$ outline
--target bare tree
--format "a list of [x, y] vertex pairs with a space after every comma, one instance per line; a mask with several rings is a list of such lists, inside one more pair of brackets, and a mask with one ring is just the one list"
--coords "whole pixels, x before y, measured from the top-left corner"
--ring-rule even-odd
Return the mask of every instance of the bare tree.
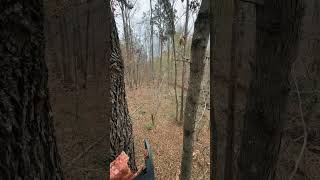
[[186, 66], [185, 62], [186, 58], [186, 47], [188, 35], [188, 30], [189, 12], [189, 0], [186, 0], [186, 15], [184, 27], [183, 44], [183, 55], [182, 60], [183, 58], [182, 65], [182, 71], [181, 80], [182, 84], [181, 93], [181, 97], [180, 120], [182, 123], [183, 119], [184, 101], [184, 86], [185, 76]]
[[153, 25], [153, 20], [152, 13], [153, 15], [152, 4], [152, 0], [150, 0], [150, 18], [151, 34], [150, 38], [151, 50], [151, 66], [152, 80], [154, 80], [154, 55], [153, 48], [154, 50], [153, 45], [153, 32], [154, 34]]
[[192, 161], [193, 143], [193, 139], [195, 124], [195, 122], [198, 106], [199, 97], [200, 93], [201, 83], [203, 76], [205, 64], [205, 56], [209, 38], [209, 0], [203, 0], [201, 4], [197, 19], [196, 19], [194, 27], [194, 32], [192, 40], [191, 51], [191, 60], [189, 82], [189, 87], [187, 93], [186, 103], [186, 107], [184, 113], [184, 119], [183, 142], [183, 150], [181, 166], [181, 171], [180, 180], [189, 180], [191, 177]]

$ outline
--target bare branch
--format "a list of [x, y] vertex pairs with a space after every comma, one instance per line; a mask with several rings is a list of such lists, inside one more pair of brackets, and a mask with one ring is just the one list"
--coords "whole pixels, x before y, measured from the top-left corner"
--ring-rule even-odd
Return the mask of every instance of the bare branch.
[[301, 121], [303, 125], [304, 131], [304, 141], [301, 150], [297, 159], [295, 165], [293, 172], [290, 175], [289, 180], [292, 180], [299, 166], [299, 164], [302, 158], [302, 156], [306, 147], [307, 143], [307, 130], [304, 118], [302, 107], [302, 103], [299, 89], [295, 78], [293, 76], [293, 79], [295, 86], [299, 102], [299, 108], [301, 117]]
[[124, 5], [129, 9], [133, 9], [134, 6], [133, 5], [128, 3], [127, 0], [117, 0]]

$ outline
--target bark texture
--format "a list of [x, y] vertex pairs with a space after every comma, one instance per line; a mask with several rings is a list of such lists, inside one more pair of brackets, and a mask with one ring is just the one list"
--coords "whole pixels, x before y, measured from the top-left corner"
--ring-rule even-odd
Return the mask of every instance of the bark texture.
[[51, 107], [49, 101], [47, 82], [48, 77], [46, 65], [44, 59], [44, 27], [43, 8], [42, 1], [22, 1], [24, 0], [12, 1], [9, 0], [0, 2], [0, 90], [0, 179], [10, 180], [19, 179], [42, 179], [59, 180], [63, 178], [59, 157], [57, 150]]
[[210, 30], [209, 21], [209, 0], [203, 0], [201, 4], [197, 19], [196, 20], [194, 28], [194, 32], [192, 40], [191, 51], [191, 60], [189, 82], [189, 87], [187, 92], [186, 105], [184, 113], [184, 120], [183, 143], [183, 150], [181, 166], [181, 171], [180, 180], [187, 180], [191, 178], [192, 163], [193, 141], [193, 137], [195, 129], [195, 124], [196, 116], [198, 108], [198, 104], [201, 87], [201, 82], [203, 78], [204, 69], [205, 65], [205, 55], [208, 42], [209, 38], [209, 28]]
[[126, 98], [124, 76], [124, 65], [123, 60], [121, 55], [119, 39], [114, 17], [113, 17], [111, 21], [111, 56], [109, 59], [109, 69], [111, 73], [111, 84], [110, 91], [111, 95], [112, 111], [110, 122], [111, 131], [110, 132], [110, 142], [111, 150], [110, 163], [118, 155], [123, 151], [129, 156], [129, 165], [132, 170], [136, 170], [134, 150], [134, 140], [132, 132], [132, 124], [131, 120], [129, 116], [128, 108]]
[[242, 135], [239, 166], [240, 170], [240, 180], [257, 180], [255, 179], [267, 180], [275, 179], [275, 173], [281, 141], [281, 135], [286, 117], [285, 118], [287, 101], [290, 86], [289, 79], [292, 64], [296, 58], [296, 54], [300, 32], [301, 20], [303, 15], [304, 7], [303, 2], [299, 0], [288, 0], [282, 1], [274, 0], [270, 0], [256, 6], [257, 17], [256, 18], [256, 59], [251, 68], [251, 78]]
[[[212, 99], [214, 93], [213, 88], [214, 85], [212, 80], [210, 80], [210, 131], [210, 180], [216, 180], [217, 168], [216, 166], [217, 162], [217, 133], [216, 118], [213, 100], [213, 97]], [[214, 57], [213, 48], [212, 48], [215, 42], [215, 38], [214, 19], [214, 2], [210, 0], [210, 13], [209, 11], [210, 17], [210, 47], [211, 45], [210, 52], [210, 79], [213, 79], [212, 72], [214, 68], [213, 57]]]

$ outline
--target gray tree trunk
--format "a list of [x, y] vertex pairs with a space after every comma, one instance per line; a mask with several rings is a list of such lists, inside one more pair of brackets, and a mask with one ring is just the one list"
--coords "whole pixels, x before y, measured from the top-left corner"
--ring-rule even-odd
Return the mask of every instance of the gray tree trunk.
[[150, 0], [150, 18], [151, 34], [150, 39], [151, 43], [150, 41], [151, 45], [151, 68], [152, 82], [154, 79], [154, 59], [153, 44], [153, 35], [154, 31], [153, 29], [152, 14], [153, 14], [152, 10], [153, 12], [152, 7], [152, 0]]
[[256, 11], [257, 12], [256, 23], [257, 30], [256, 35], [256, 59], [251, 68], [251, 79], [242, 134], [239, 165], [240, 171], [240, 180], [254, 180], [258, 179], [265, 180], [270, 180], [275, 178], [276, 165], [278, 157], [281, 141], [281, 134], [286, 117], [285, 116], [287, 103], [287, 99], [290, 87], [289, 82], [289, 76], [293, 62], [296, 58], [296, 54], [300, 33], [301, 21], [303, 14], [303, 2], [299, 0], [286, 0], [282, 1], [274, 0], [264, 1], [264, 4], [258, 5]]
[[42, 1], [8, 1], [0, 3], [0, 25], [1, 23], [0, 33], [0, 113], [0, 179], [8, 180], [25, 179], [39, 179], [58, 180], [63, 179], [63, 174], [61, 168], [59, 155], [58, 155], [51, 108], [49, 100], [47, 84], [48, 75], [44, 57], [44, 29], [43, 6]]
[[209, 0], [203, 0], [201, 4], [197, 19], [196, 19], [194, 27], [194, 32], [192, 40], [191, 51], [191, 62], [190, 66], [189, 87], [187, 92], [186, 105], [184, 113], [184, 120], [183, 143], [183, 150], [181, 166], [181, 171], [180, 180], [189, 180], [191, 177], [192, 163], [193, 141], [193, 137], [194, 133], [196, 116], [199, 102], [199, 98], [201, 87], [201, 83], [203, 76], [205, 64], [205, 55], [208, 42], [209, 38]]

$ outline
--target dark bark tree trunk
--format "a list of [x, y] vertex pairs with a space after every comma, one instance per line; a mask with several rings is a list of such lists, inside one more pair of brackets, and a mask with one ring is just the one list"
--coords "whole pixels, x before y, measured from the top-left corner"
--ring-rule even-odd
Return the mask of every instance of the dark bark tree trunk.
[[111, 56], [109, 60], [111, 76], [111, 85], [110, 90], [112, 105], [112, 114], [110, 120], [110, 125], [111, 129], [110, 134], [110, 141], [111, 151], [110, 162], [123, 151], [130, 157], [129, 161], [129, 165], [132, 170], [136, 170], [135, 158], [134, 149], [134, 140], [132, 132], [132, 123], [129, 114], [127, 104], [125, 91], [124, 74], [124, 65], [123, 60], [121, 55], [119, 39], [114, 17], [112, 17], [111, 28]]
[[214, 61], [214, 52], [213, 47], [215, 42], [215, 38], [216, 32], [215, 34], [214, 18], [215, 20], [214, 13], [215, 3], [212, 1], [210, 1], [210, 29], [210, 48], [211, 46], [210, 53], [210, 161], [211, 159], [210, 166], [210, 180], [217, 180], [216, 173], [217, 175], [217, 166], [216, 168], [217, 160], [217, 153], [218, 155], [217, 149], [218, 151], [217, 144], [217, 135], [216, 118], [214, 104], [213, 100], [214, 95], [212, 94], [216, 93], [213, 90], [214, 83], [213, 82], [213, 74], [214, 66], [213, 59]]
[[263, 5], [257, 5], [256, 25], [257, 29], [256, 36], [256, 59], [252, 66], [251, 78], [245, 117], [242, 134], [239, 165], [240, 171], [240, 180], [254, 180], [258, 179], [265, 180], [275, 179], [276, 166], [281, 142], [281, 136], [285, 119], [287, 100], [289, 89], [289, 76], [292, 64], [296, 57], [296, 55], [300, 33], [301, 21], [304, 9], [303, 1], [299, 0], [285, 0], [281, 1], [275, 0], [264, 1]]
[[0, 179], [8, 180], [23, 179], [46, 179], [54, 180], [63, 179], [59, 155], [58, 155], [51, 108], [49, 100], [47, 84], [48, 74], [44, 58], [44, 47], [43, 6], [42, 1], [20, 1], [8, 1], [0, 3], [0, 78]]
[[196, 116], [199, 102], [199, 98], [201, 87], [201, 82], [203, 78], [204, 69], [205, 65], [205, 55], [209, 37], [209, 0], [203, 0], [201, 4], [199, 12], [194, 27], [194, 32], [192, 40], [191, 51], [191, 62], [190, 66], [189, 87], [187, 93], [186, 103], [186, 107], [184, 113], [184, 120], [183, 143], [183, 150], [181, 166], [181, 173], [180, 180], [187, 180], [191, 178], [192, 161], [193, 143], [193, 137], [194, 133]]
[[90, 9], [87, 9], [86, 26], [86, 44], [85, 55], [86, 57], [83, 69], [84, 71], [84, 82], [83, 86], [85, 89], [87, 85], [88, 71], [89, 54], [89, 28], [91, 24], [90, 23]]
[[228, 87], [228, 111], [227, 130], [226, 128], [227, 135], [226, 139], [227, 139], [225, 150], [225, 154], [226, 156], [225, 160], [224, 177], [225, 180], [232, 180], [233, 178], [233, 169], [234, 165], [233, 161], [234, 155], [234, 148], [235, 114], [235, 103], [236, 95], [237, 73], [237, 62], [238, 58], [236, 57], [238, 48], [239, 28], [239, 19], [240, 1], [238, 0], [234, 0], [233, 3], [233, 13], [232, 32], [231, 49], [230, 56], [231, 54], [230, 60], [230, 64], [229, 75], [230, 79]]

